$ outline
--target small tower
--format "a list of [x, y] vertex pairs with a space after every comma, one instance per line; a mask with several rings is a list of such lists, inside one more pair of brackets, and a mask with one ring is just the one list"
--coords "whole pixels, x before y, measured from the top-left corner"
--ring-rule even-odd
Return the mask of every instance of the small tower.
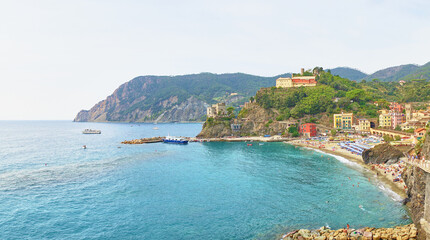
[[304, 68], [301, 68], [301, 74], [303, 77], [304, 73]]

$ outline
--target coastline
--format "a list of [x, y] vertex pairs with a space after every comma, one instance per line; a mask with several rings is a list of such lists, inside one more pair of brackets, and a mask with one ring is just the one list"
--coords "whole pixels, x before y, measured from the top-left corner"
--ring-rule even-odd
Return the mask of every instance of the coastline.
[[407, 196], [404, 189], [403, 189], [397, 184], [395, 184], [389, 176], [383, 174], [375, 168], [370, 165], [365, 164], [361, 156], [346, 153], [338, 151], [333, 151], [326, 148], [321, 148], [307, 144], [300, 143], [299, 140], [289, 141], [284, 143], [290, 144], [296, 146], [307, 148], [315, 150], [318, 150], [330, 155], [334, 155], [342, 157], [361, 166], [366, 169], [374, 173], [379, 181], [385, 185], [392, 191], [398, 195], [404, 200]]

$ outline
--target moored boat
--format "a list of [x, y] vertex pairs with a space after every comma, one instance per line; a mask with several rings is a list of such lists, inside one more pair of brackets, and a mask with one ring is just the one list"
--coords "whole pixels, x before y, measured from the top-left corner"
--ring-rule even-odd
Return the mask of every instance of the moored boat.
[[81, 132], [84, 134], [101, 134], [101, 130], [86, 129], [83, 131]]
[[168, 136], [164, 138], [163, 137], [163, 142], [166, 143], [185, 144], [188, 144], [188, 140], [187, 139], [180, 137]]

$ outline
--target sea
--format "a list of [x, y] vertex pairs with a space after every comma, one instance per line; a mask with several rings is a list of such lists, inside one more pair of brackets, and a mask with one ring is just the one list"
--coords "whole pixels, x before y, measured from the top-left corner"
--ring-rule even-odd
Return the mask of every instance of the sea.
[[[411, 223], [407, 210], [401, 203], [401, 198], [378, 181], [373, 173], [344, 158], [284, 143], [237, 142], [233, 143], [222, 142], [192, 143], [181, 145], [159, 143], [136, 145], [123, 145], [121, 141], [154, 136], [197, 136], [203, 124], [195, 123], [146, 124], [140, 123], [80, 123], [68, 121], [0, 121], [0, 239], [215, 239], [279, 239], [280, 235], [294, 229], [304, 228], [315, 229], [325, 226], [335, 229], [342, 228], [349, 224], [351, 228], [372, 227], [388, 227]], [[85, 128], [100, 129], [102, 134], [93, 135], [81, 134]]]

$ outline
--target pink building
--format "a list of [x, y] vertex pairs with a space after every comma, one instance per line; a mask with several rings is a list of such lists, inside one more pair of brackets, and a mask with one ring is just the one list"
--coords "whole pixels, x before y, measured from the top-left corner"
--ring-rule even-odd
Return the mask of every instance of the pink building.
[[397, 128], [395, 127], [403, 123], [404, 115], [403, 113], [396, 111], [390, 111], [391, 119], [391, 125], [392, 129], [393, 129]]
[[403, 111], [404, 107], [400, 104], [396, 102], [391, 102], [390, 107], [389, 105], [390, 109], [390, 110], [398, 112], [402, 113], [401, 112]]

